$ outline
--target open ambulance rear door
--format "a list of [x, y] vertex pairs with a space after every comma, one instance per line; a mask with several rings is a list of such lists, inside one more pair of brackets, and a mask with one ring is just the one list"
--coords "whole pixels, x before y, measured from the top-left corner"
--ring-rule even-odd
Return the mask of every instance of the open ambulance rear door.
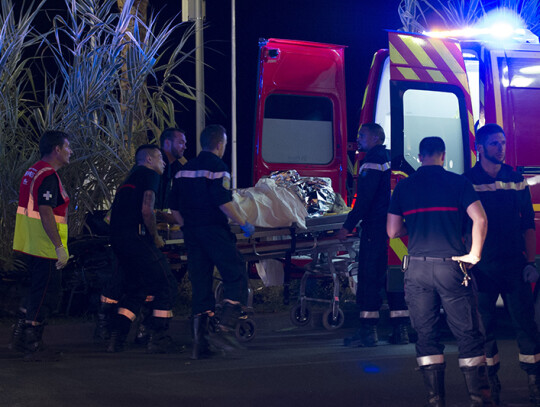
[[344, 63], [344, 46], [300, 41], [270, 39], [260, 41], [258, 85], [254, 150], [254, 182], [273, 171], [294, 169], [302, 176], [326, 177], [331, 179], [333, 189], [346, 199], [347, 144]]
[[[393, 186], [402, 178], [414, 172], [421, 164], [418, 159], [418, 147], [421, 140], [428, 136], [439, 136], [445, 141], [446, 147], [445, 169], [460, 174], [471, 167], [475, 161], [474, 146], [474, 125], [469, 88], [465, 66], [460, 45], [457, 41], [433, 38], [421, 35], [399, 32], [389, 32], [389, 49], [380, 51], [375, 55], [369, 76], [361, 114], [360, 123], [375, 122], [383, 126], [387, 137], [385, 144], [391, 150], [392, 164]], [[401, 239], [391, 239], [390, 264], [397, 264], [406, 252], [406, 243]]]
[[[493, 49], [487, 45], [483, 52], [483, 65], [482, 86], [485, 90], [484, 106], [486, 122], [498, 123], [504, 129], [507, 141], [506, 162], [527, 178], [540, 176], [540, 43], [515, 45], [504, 49]], [[536, 254], [540, 253], [540, 185], [536, 184], [530, 187], [534, 207], [537, 237], [537, 245]]]

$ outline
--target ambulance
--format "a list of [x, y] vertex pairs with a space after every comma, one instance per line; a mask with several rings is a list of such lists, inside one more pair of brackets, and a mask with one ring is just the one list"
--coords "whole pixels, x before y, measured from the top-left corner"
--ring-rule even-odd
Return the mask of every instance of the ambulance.
[[[477, 160], [474, 143], [475, 129], [486, 123], [497, 123], [504, 129], [507, 139], [506, 162], [526, 177], [532, 186], [540, 172], [540, 45], [537, 37], [526, 29], [513, 27], [506, 22], [472, 29], [418, 34], [395, 31], [388, 31], [388, 48], [377, 51], [372, 60], [360, 115], [360, 124], [374, 121], [383, 127], [387, 136], [385, 144], [392, 154], [392, 186], [419, 168], [418, 145], [423, 137], [436, 135], [442, 137], [447, 147], [445, 169], [460, 174], [472, 167]], [[347, 135], [344, 59], [345, 46], [291, 40], [269, 39], [260, 41], [254, 158], [254, 181], [276, 170], [295, 169], [303, 176], [329, 177], [335, 190], [351, 203], [355, 189], [352, 182], [357, 172], [356, 135]], [[390, 264], [397, 265], [406, 253], [406, 240], [391, 239]], [[531, 189], [536, 218], [536, 231], [540, 233], [540, 185]], [[538, 237], [537, 254], [540, 247]]]

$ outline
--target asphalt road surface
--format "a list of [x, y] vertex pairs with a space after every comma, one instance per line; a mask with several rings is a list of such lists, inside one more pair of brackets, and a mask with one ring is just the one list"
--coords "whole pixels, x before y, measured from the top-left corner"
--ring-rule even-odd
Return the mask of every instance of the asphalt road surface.
[[[338, 331], [325, 331], [316, 314], [312, 325], [299, 328], [291, 324], [287, 313], [255, 315], [257, 334], [245, 350], [233, 355], [217, 355], [210, 359], [195, 361], [189, 359], [190, 352], [164, 355], [147, 355], [142, 348], [134, 346], [119, 354], [106, 354], [92, 343], [93, 324], [85, 322], [56, 322], [47, 327], [45, 338], [49, 345], [64, 352], [60, 362], [23, 362], [19, 355], [9, 352], [4, 345], [8, 343], [10, 331], [8, 324], [0, 325], [0, 407], [75, 407], [97, 406], [104, 407], [233, 406], [237, 407], [340, 406], [382, 407], [391, 406], [423, 406], [426, 400], [421, 375], [416, 369], [414, 345], [391, 345], [386, 342], [389, 325], [383, 324], [380, 329], [380, 345], [375, 348], [343, 347], [343, 338], [355, 330], [351, 321]], [[516, 344], [506, 316], [501, 310], [500, 342], [502, 399], [506, 406], [529, 406], [525, 373], [519, 369]], [[446, 386], [448, 407], [467, 406], [467, 398], [464, 381], [457, 364], [457, 349], [453, 340], [448, 336], [446, 351]], [[174, 339], [189, 346], [189, 325], [186, 318], [175, 318], [170, 330]]]

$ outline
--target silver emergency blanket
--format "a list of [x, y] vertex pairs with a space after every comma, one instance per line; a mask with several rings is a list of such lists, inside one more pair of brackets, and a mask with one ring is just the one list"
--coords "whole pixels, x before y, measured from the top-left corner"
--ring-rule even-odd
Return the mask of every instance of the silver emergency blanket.
[[272, 172], [269, 178], [275, 180], [276, 185], [284, 187], [295, 193], [304, 204], [310, 218], [314, 217], [323, 216], [326, 212], [331, 212], [336, 201], [336, 196], [331, 185], [331, 181], [329, 178], [315, 177], [300, 177], [296, 170], [289, 170], [285, 171]]

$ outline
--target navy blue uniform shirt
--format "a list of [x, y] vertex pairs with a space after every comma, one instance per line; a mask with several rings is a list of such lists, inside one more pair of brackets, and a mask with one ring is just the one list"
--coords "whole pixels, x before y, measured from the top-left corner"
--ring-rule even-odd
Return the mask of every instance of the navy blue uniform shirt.
[[384, 145], [377, 145], [367, 152], [362, 165], [359, 170], [359, 174], [357, 182], [357, 196], [355, 206], [348, 215], [343, 227], [351, 232], [361, 220], [365, 222], [378, 221], [385, 222], [390, 200], [390, 187], [391, 167], [389, 154]]
[[486, 213], [488, 220], [488, 229], [486, 239], [483, 248], [481, 260], [476, 267], [485, 272], [508, 271], [512, 269], [521, 269], [527, 261], [524, 256], [525, 246], [523, 234], [526, 229], [535, 229], [534, 214], [529, 187], [521, 174], [514, 171], [511, 166], [503, 164], [496, 178], [493, 178], [485, 172], [478, 162], [474, 167], [463, 174], [473, 183], [475, 190], [478, 194]]
[[219, 206], [228, 202], [232, 201], [232, 193], [230, 189], [230, 173], [225, 163], [216, 155], [207, 151], [202, 151], [196, 158], [191, 160], [176, 174], [175, 179], [169, 200], [170, 209], [179, 211], [183, 218], [185, 227], [192, 227], [208, 225], [217, 225], [228, 226], [228, 220], [225, 214], [220, 210]]
[[152, 191], [156, 194], [159, 186], [160, 178], [158, 173], [144, 166], [136, 166], [131, 171], [126, 179], [118, 189], [112, 206], [111, 215], [110, 229], [112, 237], [134, 236], [139, 235], [139, 225], [143, 225], [142, 210], [142, 205], [144, 192], [148, 190]]
[[164, 171], [160, 178], [160, 182], [158, 191], [156, 197], [155, 208], [161, 210], [169, 209], [169, 198], [173, 183], [174, 177], [178, 171], [182, 170], [182, 164], [176, 159], [170, 164], [166, 154], [162, 151], [163, 159], [166, 165], [165, 166]]
[[442, 257], [444, 258], [462, 255], [467, 253], [462, 237], [467, 216], [466, 209], [471, 204], [479, 199], [471, 184], [465, 177], [446, 171], [442, 166], [434, 165], [420, 167], [416, 172], [397, 184], [392, 196], [389, 213], [404, 217], [408, 232], [409, 239], [408, 250], [410, 255], [417, 256]]

